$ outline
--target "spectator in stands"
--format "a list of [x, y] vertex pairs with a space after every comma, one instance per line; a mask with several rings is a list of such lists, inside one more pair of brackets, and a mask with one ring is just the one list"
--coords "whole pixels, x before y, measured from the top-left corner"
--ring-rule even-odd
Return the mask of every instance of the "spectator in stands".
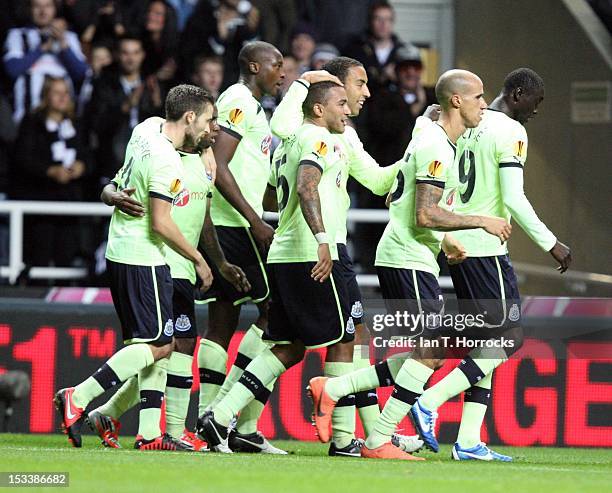
[[167, 0], [167, 3], [173, 8], [176, 15], [177, 23], [177, 28], [178, 32], [182, 32], [185, 28], [189, 19], [193, 13], [197, 5], [199, 0]]
[[298, 63], [295, 57], [291, 53], [283, 56], [283, 69], [285, 73], [285, 78], [283, 79], [282, 86], [279, 96], [279, 102], [285, 94], [292, 83], [299, 78], [300, 74], [298, 70]]
[[295, 0], [252, 0], [252, 2], [259, 11], [266, 14], [261, 16], [260, 27], [261, 35], [261, 39], [274, 45], [283, 53], [288, 52], [290, 45], [290, 35], [296, 20], [296, 11]]
[[367, 32], [348, 46], [344, 54], [360, 61], [364, 64], [369, 78], [369, 86], [372, 94], [395, 80], [395, 76], [393, 63], [396, 51], [405, 44], [393, 33], [395, 18], [394, 8], [385, 0], [378, 0], [370, 8], [368, 19], [369, 19]]
[[210, 57], [201, 57], [196, 58], [194, 66], [193, 82], [207, 91], [216, 99], [219, 95], [223, 82], [223, 74], [224, 70], [222, 58], [216, 56]]
[[133, 129], [138, 123], [151, 116], [163, 115], [162, 104], [164, 95], [159, 83], [154, 76], [144, 77], [141, 70], [145, 55], [141, 39], [127, 36], [118, 41], [118, 64], [107, 68], [94, 85], [91, 103], [89, 110], [92, 115], [92, 129], [100, 146], [97, 153], [97, 172], [102, 184], [106, 184], [114, 175], [123, 162], [125, 148]]
[[[82, 199], [82, 178], [86, 170], [87, 161], [74, 118], [75, 104], [69, 85], [65, 79], [48, 77], [43, 84], [40, 106], [25, 116], [20, 125], [11, 175], [11, 196], [18, 199], [37, 200], [77, 201]], [[40, 217], [30, 216], [26, 221], [24, 240], [24, 259], [28, 265], [44, 266], [48, 265], [65, 266], [70, 264], [79, 248], [79, 232], [77, 221], [63, 216], [44, 216]]]
[[114, 40], [124, 35], [126, 31], [125, 24], [121, 10], [117, 7], [113, 1], [107, 1], [101, 4], [98, 0], [87, 0], [86, 2], [78, 1], [71, 7], [76, 10], [71, 12], [71, 16], [77, 26], [81, 26], [80, 38], [85, 52], [92, 45], [104, 45], [113, 46]]
[[298, 71], [300, 75], [310, 69], [311, 60], [316, 46], [316, 34], [313, 27], [307, 23], [301, 22], [295, 25], [291, 40], [291, 55], [297, 60], [298, 66]]
[[77, 115], [80, 119], [83, 115], [84, 111], [90, 100], [93, 90], [93, 86], [96, 80], [98, 80], [104, 68], [112, 64], [113, 59], [111, 50], [105, 45], [94, 45], [91, 49], [89, 55], [89, 62], [90, 68], [88, 72], [79, 94], [77, 110]]
[[333, 45], [329, 43], [320, 43], [316, 45], [316, 46], [311, 59], [311, 64], [312, 70], [320, 70], [324, 64], [340, 55], [340, 53], [337, 48]]
[[188, 22], [181, 39], [180, 46], [180, 65], [183, 71], [187, 71], [187, 78], [194, 59], [199, 55], [209, 56], [214, 55], [222, 57], [224, 64], [224, 88], [238, 81], [239, 69], [237, 60], [239, 51], [245, 43], [256, 38], [258, 31], [260, 14], [258, 9], [247, 0], [201, 0]]
[[149, 4], [140, 29], [140, 34], [146, 54], [142, 67], [142, 71], [145, 76], [155, 74], [159, 81], [169, 81], [174, 78], [177, 66], [174, 57], [176, 51], [178, 35], [175, 10], [163, 0], [153, 0]]
[[367, 28], [368, 10], [373, 0], [298, 0], [298, 19], [312, 24], [318, 35], [320, 40], [331, 43], [343, 49], [352, 39], [361, 35]]
[[367, 106], [367, 111], [364, 115], [364, 123], [366, 127], [366, 145], [371, 155], [382, 165], [390, 164], [401, 158], [411, 138], [413, 128], [417, 117], [422, 115], [427, 106], [436, 102], [434, 87], [424, 87], [421, 80], [423, 65], [419, 49], [411, 46], [405, 46], [397, 50], [393, 63], [397, 82], [390, 84], [373, 95]]
[[28, 110], [39, 105], [42, 86], [46, 76], [62, 77], [73, 84], [69, 87], [80, 84], [84, 78], [88, 68], [76, 34], [67, 30], [65, 20], [56, 17], [56, 6], [53, 0], [31, 0], [32, 25], [21, 28], [14, 28], [9, 31], [5, 45], [4, 65], [7, 73], [14, 83], [13, 95], [14, 99], [14, 110], [13, 117], [16, 122], [20, 121]]

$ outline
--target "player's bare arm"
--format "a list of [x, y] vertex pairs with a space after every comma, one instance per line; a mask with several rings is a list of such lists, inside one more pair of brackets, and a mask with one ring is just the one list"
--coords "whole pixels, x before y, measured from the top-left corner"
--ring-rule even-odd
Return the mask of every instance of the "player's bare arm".
[[242, 214], [249, 223], [254, 237], [258, 244], [263, 250], [267, 251], [272, 241], [274, 234], [274, 229], [260, 218], [244, 197], [232, 173], [229, 168], [229, 164], [234, 155], [240, 141], [222, 130], [217, 137], [214, 148], [214, 154], [217, 166], [216, 187], [226, 200], [237, 210]]
[[262, 203], [264, 211], [274, 212], [278, 212], [278, 200], [275, 188], [268, 184], [265, 191]]
[[226, 259], [223, 251], [219, 243], [215, 227], [210, 214], [210, 209], [211, 199], [208, 197], [205, 218], [199, 240], [199, 246], [208, 256], [219, 270], [222, 276], [235, 287], [238, 291], [245, 292], [249, 291], [251, 287], [245, 274], [239, 266], [229, 263]]
[[131, 197], [136, 189], [134, 188], [128, 188], [118, 191], [116, 185], [111, 182], [104, 187], [101, 194], [101, 200], [107, 205], [116, 207], [123, 212], [134, 217], [141, 217], [145, 215], [145, 210], [143, 205], [138, 201]]
[[193, 262], [198, 276], [203, 281], [202, 289], [206, 290], [210, 287], [213, 278], [211, 270], [202, 256], [185, 238], [176, 224], [172, 219], [171, 214], [172, 203], [165, 200], [151, 197], [150, 200], [151, 222], [151, 229], [171, 248], [184, 257]]
[[482, 228], [490, 234], [497, 236], [503, 243], [509, 239], [511, 232], [511, 226], [508, 222], [501, 218], [493, 217], [455, 214], [438, 206], [443, 193], [443, 188], [433, 185], [425, 183], [416, 183], [416, 221], [418, 226], [432, 229], [440, 231], [449, 231]]
[[300, 164], [297, 177], [297, 192], [302, 213], [311, 231], [319, 243], [318, 252], [318, 256], [319, 260], [312, 270], [311, 276], [315, 281], [323, 282], [328, 278], [332, 270], [333, 264], [329, 247], [329, 239], [326, 243], [324, 237], [325, 229], [321, 213], [321, 207], [318, 187], [321, 177], [321, 172], [319, 168], [308, 164]]

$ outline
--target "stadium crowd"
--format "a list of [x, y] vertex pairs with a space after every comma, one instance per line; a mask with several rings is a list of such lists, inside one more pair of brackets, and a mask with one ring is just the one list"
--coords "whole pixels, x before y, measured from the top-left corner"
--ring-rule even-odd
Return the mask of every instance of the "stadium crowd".
[[[171, 87], [186, 82], [201, 86], [215, 97], [238, 80], [237, 54], [244, 44], [257, 38], [272, 43], [282, 51], [286, 76], [279, 100], [268, 98], [263, 105], [269, 116], [290, 84], [307, 70], [320, 68], [324, 63], [341, 54], [360, 60], [367, 70], [372, 101], [356, 122], [366, 148], [379, 163], [389, 164], [400, 158], [409, 140], [415, 120], [435, 98], [432, 90], [422, 84], [423, 63], [418, 48], [394, 34], [395, 11], [386, 0], [158, 0], [135, 2], [123, 0], [10, 0], [0, 22], [0, 34], [4, 45], [0, 97], [0, 198], [23, 200], [98, 201], [101, 189], [122, 165], [125, 149], [133, 128], [150, 116], [163, 116], [163, 101]], [[94, 271], [96, 250], [106, 237], [105, 224], [100, 218], [40, 218], [26, 217], [24, 241], [24, 260], [27, 265], [47, 266], [87, 265]], [[370, 225], [360, 229], [357, 259], [370, 266], [380, 231]], [[384, 207], [383, 200], [353, 187], [353, 204], [362, 207]], [[0, 258], [7, 250], [0, 245]], [[341, 16], [346, 22], [335, 22]]]

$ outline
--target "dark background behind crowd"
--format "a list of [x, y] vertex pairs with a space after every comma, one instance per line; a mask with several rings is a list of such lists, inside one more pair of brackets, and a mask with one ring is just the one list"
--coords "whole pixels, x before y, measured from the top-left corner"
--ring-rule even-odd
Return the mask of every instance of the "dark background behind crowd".
[[[367, 69], [372, 97], [356, 124], [367, 150], [384, 166], [400, 159], [410, 138], [415, 119], [435, 100], [432, 88], [422, 86], [423, 65], [419, 48], [394, 34], [395, 12], [389, 2], [376, 0], [156, 0], [137, 2], [129, 0], [5, 0], [0, 29], [4, 49], [0, 90], [0, 196], [4, 199], [78, 201], [98, 201], [101, 187], [109, 181], [123, 162], [124, 150], [134, 126], [150, 116], [163, 116], [163, 101], [170, 87], [183, 82], [198, 84], [216, 96], [238, 79], [237, 53], [246, 42], [260, 38], [276, 45], [285, 56], [286, 83], [283, 92], [303, 71], [320, 68], [327, 60], [342, 54], [360, 60]], [[26, 216], [23, 259], [28, 266], [93, 266], [96, 249], [104, 238], [105, 221], [99, 218], [36, 217]], [[362, 226], [356, 258], [364, 265], [372, 265], [373, 251], [381, 231], [379, 226]], [[382, 207], [385, 199], [363, 192], [352, 184], [353, 206]], [[268, 99], [264, 106], [271, 112], [278, 101]], [[0, 256], [6, 256], [6, 245], [0, 245]]]

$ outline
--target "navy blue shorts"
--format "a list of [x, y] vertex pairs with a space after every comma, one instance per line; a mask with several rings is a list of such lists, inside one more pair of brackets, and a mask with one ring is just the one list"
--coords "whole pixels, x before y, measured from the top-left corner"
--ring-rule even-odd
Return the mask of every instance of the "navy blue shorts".
[[195, 288], [189, 279], [179, 279], [173, 278], [173, 285], [174, 289], [173, 294], [174, 337], [178, 338], [197, 338], [197, 326], [196, 321], [194, 300]]
[[350, 314], [353, 321], [354, 325], [358, 325], [362, 323], [363, 313], [362, 296], [357, 281], [357, 277], [354, 268], [353, 262], [350, 256], [346, 245], [338, 243], [337, 245], [339, 260], [339, 273], [343, 278], [348, 290], [348, 294], [350, 306]]
[[268, 327], [262, 339], [279, 344], [286, 344], [299, 340], [308, 348], [324, 347], [340, 342], [345, 343], [353, 340], [355, 328], [350, 316], [348, 290], [340, 271], [339, 262], [333, 261], [332, 275], [323, 283], [311, 279], [311, 271], [316, 262], [268, 264], [268, 272], [271, 290]]
[[444, 301], [437, 277], [430, 273], [418, 270], [384, 267], [377, 267], [377, 272], [383, 297], [388, 314], [412, 314], [416, 315], [423, 314], [422, 323], [415, 324], [405, 321], [409, 318], [401, 318], [397, 326], [388, 328], [390, 336], [411, 336], [436, 337], [442, 334], [438, 325], [439, 320], [434, 317], [444, 311]]
[[229, 301], [235, 305], [239, 305], [248, 301], [258, 303], [265, 300], [269, 295], [269, 288], [265, 265], [266, 258], [261, 254], [249, 229], [244, 227], [215, 226], [220, 245], [228, 262], [239, 266], [244, 272], [251, 286], [251, 290], [246, 293], [236, 290], [231, 283], [224, 279], [206, 253], [201, 251], [212, 271], [214, 279], [211, 288], [204, 293], [196, 293], [196, 303], [206, 303], [216, 301]]
[[516, 277], [508, 255], [501, 256], [481, 257], [471, 257], [456, 265], [449, 266], [451, 276], [459, 304], [460, 313], [477, 314], [483, 314], [487, 329], [514, 328], [521, 325], [521, 301]]
[[120, 321], [125, 344], [139, 342], [154, 343], [158, 345], [164, 345], [172, 341], [174, 330], [172, 305], [173, 285], [169, 266], [140, 266], [114, 262], [107, 259], [107, 268], [110, 278], [110, 286], [113, 302]]

